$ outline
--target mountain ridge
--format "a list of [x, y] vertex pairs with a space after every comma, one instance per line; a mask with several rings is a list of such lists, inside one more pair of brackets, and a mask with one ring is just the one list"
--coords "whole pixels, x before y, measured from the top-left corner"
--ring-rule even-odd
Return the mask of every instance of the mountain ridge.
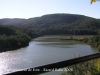
[[[87, 18], [85, 17], [89, 18], [93, 18], [92, 17], [84, 16], [85, 15], [73, 14], [69, 14], [61, 13], [63, 14], [58, 13], [56, 14], [49, 14], [43, 15], [40, 17], [35, 17], [27, 19], [21, 18], [4, 18], [0, 19], [0, 24], [7, 25], [17, 25], [18, 24], [23, 25], [24, 23], [25, 21], [25, 23], [29, 21], [30, 20], [32, 20], [32, 22], [37, 19], [42, 18], [47, 18], [45, 19], [50, 18], [48, 19], [53, 18], [61, 17], [62, 18], [65, 17], [63, 18], [67, 17], [71, 16], [69, 17], [75, 16], [73, 17], [78, 16], [76, 17], [81, 16], [78, 18], [83, 18], [81, 17]], [[93, 19], [95, 19], [94, 17]], [[61, 16], [62, 14], [62, 17]]]
[[44, 15], [40, 17], [31, 18], [27, 19], [10, 19], [10, 22], [7, 18], [7, 22], [6, 20], [3, 20], [3, 23], [0, 19], [0, 24], [8, 25], [12, 25], [22, 27], [23, 29], [23, 27], [27, 28], [31, 30], [35, 30], [35, 33], [44, 34], [44, 35], [47, 34], [74, 34], [74, 31], [78, 33], [76, 34], [85, 34], [83, 35], [88, 34], [98, 34], [96, 33], [100, 32], [100, 19], [97, 19], [82, 15], [74, 14], [46, 14], [48, 15]]

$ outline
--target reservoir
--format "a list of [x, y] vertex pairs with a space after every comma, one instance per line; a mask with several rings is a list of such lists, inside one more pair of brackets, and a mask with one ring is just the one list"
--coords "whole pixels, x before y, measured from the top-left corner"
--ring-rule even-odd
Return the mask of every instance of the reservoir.
[[12, 72], [19, 70], [35, 67], [48, 64], [61, 61], [69, 59], [76, 57], [83, 56], [91, 54], [98, 52], [97, 51], [89, 45], [82, 43], [77, 42], [72, 40], [61, 40], [61, 38], [65, 38], [69, 36], [61, 35], [47, 35], [49, 36], [44, 36], [36, 38], [31, 41], [30, 40], [29, 46], [22, 48], [21, 48], [17, 50], [4, 52], [0, 53], [0, 75], [7, 73]]

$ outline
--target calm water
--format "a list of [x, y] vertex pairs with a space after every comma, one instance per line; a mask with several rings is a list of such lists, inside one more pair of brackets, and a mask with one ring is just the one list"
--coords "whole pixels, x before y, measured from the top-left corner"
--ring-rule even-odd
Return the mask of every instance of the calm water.
[[[90, 46], [86, 44], [79, 44], [78, 42], [72, 41], [64, 41], [66, 40], [62, 41], [59, 39], [67, 37], [69, 36], [43, 36], [45, 37], [41, 37], [33, 39], [29, 44], [29, 46], [13, 51], [9, 51], [1, 53], [0, 54], [0, 75], [6, 73], [12, 72], [18, 70], [24, 69], [32, 67], [34, 67], [47, 64], [55, 62], [62, 61], [64, 60], [73, 58], [74, 56], [78, 57], [79, 55], [82, 56], [95, 53], [97, 51], [95, 50]], [[51, 75], [53, 72], [45, 74], [48, 75], [46, 74], [50, 75], [49, 74]], [[58, 73], [57, 71], [56, 73]]]

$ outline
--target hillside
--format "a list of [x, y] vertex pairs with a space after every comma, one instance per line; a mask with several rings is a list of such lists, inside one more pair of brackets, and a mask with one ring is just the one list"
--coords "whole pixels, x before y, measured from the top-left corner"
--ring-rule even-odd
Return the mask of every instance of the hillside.
[[25, 22], [26, 20], [27, 19], [22, 19], [16, 18], [12, 19], [8, 18], [4, 18], [6, 19], [0, 19], [0, 24], [5, 25], [18, 25]]
[[31, 18], [27, 19], [0, 19], [0, 50], [1, 48], [0, 52], [12, 49], [21, 48], [19, 47], [27, 46], [29, 42], [31, 39], [39, 36], [48, 35], [55, 35], [59, 34], [64, 35], [62, 34], [71, 35], [95, 35], [100, 34], [100, 20], [98, 19], [96, 19], [89, 17], [81, 15], [67, 14], [51, 14], [47, 15], [44, 15], [40, 17]]
[[100, 29], [100, 20], [98, 19], [96, 19], [89, 17], [81, 15], [69, 14], [51, 14], [47, 15], [44, 15], [40, 17], [32, 18], [28, 19], [27, 21], [20, 25], [23, 27], [24, 25], [24, 27], [28, 27], [32, 29], [32, 28], [36, 30], [38, 31], [36, 32], [38, 32], [45, 35], [48, 34], [46, 35], [51, 34], [74, 34], [78, 35], [76, 34], [81, 35], [91, 35], [98, 34], [98, 33]]
[[49, 15], [44, 15], [40, 17], [31, 18], [27, 19], [9, 19], [5, 20], [7, 19], [2, 19], [0, 20], [0, 24], [13, 25], [17, 25], [17, 26], [30, 28], [31, 30], [35, 30], [36, 33], [41, 35], [56, 34], [71, 34], [86, 35], [91, 35], [91, 34], [93, 35], [98, 33], [100, 29], [100, 20], [98, 19], [93, 18], [82, 15], [70, 14], [47, 14]]
[[71, 24], [77, 22], [75, 21], [80, 21], [88, 18], [90, 17], [86, 17], [81, 15], [67, 14], [51, 14], [47, 15], [44, 15], [40, 17], [32, 18], [29, 19], [24, 23], [21, 25], [27, 25], [32, 26], [36, 25], [34, 26], [39, 25], [45, 26], [46, 25], [47, 26], [55, 24], [55, 25], [60, 24]]
[[17, 27], [9, 26], [0, 25], [0, 52], [5, 51], [6, 51], [14, 49], [19, 49], [17, 48], [23, 47], [28, 45], [30, 40], [31, 40], [29, 36], [27, 35], [29, 34], [27, 34], [22, 31]]

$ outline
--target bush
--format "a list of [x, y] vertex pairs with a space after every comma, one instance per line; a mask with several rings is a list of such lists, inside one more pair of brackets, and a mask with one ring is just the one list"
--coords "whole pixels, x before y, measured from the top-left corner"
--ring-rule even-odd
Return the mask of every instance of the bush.
[[98, 50], [100, 51], [100, 43], [98, 46]]

